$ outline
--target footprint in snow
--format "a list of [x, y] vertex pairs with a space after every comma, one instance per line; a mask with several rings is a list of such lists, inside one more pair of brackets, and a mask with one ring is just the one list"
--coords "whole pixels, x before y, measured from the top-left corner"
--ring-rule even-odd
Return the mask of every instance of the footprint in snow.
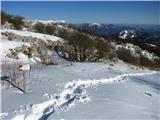
[[144, 94], [145, 94], [152, 97], [152, 94], [147, 92], [144, 92]]

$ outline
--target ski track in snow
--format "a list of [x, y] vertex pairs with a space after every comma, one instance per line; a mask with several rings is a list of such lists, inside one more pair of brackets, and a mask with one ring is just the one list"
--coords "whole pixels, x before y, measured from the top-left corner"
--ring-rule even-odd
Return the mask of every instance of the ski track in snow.
[[30, 113], [26, 114], [22, 114], [18, 115], [11, 120], [46, 120], [49, 116], [55, 112], [57, 112], [69, 109], [76, 101], [84, 103], [85, 102], [89, 101], [90, 99], [84, 89], [88, 87], [96, 86], [102, 84], [110, 84], [114, 82], [121, 81], [127, 78], [128, 77], [140, 76], [153, 74], [157, 72], [150, 72], [148, 73], [141, 73], [129, 74], [117, 75], [116, 77], [105, 79], [106, 78], [97, 80], [96, 79], [88, 80], [74, 80], [65, 84], [62, 91], [59, 95], [54, 96], [54, 98], [52, 99], [39, 104], [34, 105], [34, 106]]

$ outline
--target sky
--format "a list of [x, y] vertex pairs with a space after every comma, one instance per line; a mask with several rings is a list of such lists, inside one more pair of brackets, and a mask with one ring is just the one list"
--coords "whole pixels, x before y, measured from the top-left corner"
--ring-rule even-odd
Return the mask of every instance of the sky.
[[1, 8], [2, 10], [15, 15], [20, 15], [28, 19], [32, 19], [51, 20], [64, 20], [71, 23], [105, 23], [126, 24], [160, 24], [158, 16], [160, 15], [160, 0], [159, 2], [149, 1], [119, 1], [103, 1], [99, 2], [97, 1], [91, 2], [83, 1], [79, 2], [73, 1], [68, 2], [64, 1], [40, 1], [42, 2], [34, 1], [2, 1]]

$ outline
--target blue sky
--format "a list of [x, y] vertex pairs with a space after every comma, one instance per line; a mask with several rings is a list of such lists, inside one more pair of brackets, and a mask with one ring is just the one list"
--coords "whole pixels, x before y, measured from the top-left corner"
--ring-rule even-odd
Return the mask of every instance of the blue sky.
[[68, 2], [60, 1], [62, 2], [50, 1], [43, 1], [39, 2], [27, 1], [26, 2], [22, 1], [3, 1], [1, 6], [3, 10], [9, 13], [23, 16], [26, 18], [30, 19], [34, 19], [51, 20], [49, 19], [58, 20], [66, 20], [67, 22], [76, 23], [91, 23], [95, 22], [102, 23], [110, 23], [141, 24], [158, 24], [158, 16], [160, 12], [159, 8], [157, 7], [160, 7], [160, 2], [146, 1], [133, 1], [131, 2], [127, 1], [119, 2], [113, 1], [89, 2], [84, 1], [78, 2], [72, 1]]

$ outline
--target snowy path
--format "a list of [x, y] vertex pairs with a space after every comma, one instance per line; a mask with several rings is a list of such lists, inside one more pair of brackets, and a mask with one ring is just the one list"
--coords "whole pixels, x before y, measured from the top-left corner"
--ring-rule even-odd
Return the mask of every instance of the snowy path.
[[34, 105], [34, 106], [30, 113], [28, 114], [22, 114], [18, 115], [14, 118], [11, 120], [44, 120], [48, 118], [49, 116], [55, 112], [62, 111], [68, 109], [69, 109], [70, 106], [75, 103], [75, 101], [81, 102], [85, 102], [89, 100], [91, 100], [90, 99], [87, 94], [87, 93], [84, 89], [88, 87], [96, 86], [102, 84], [110, 84], [114, 82], [125, 80], [128, 77], [132, 77], [148, 75], [156, 73], [157, 72], [152, 72], [148, 73], [143, 73], [127, 74], [119, 75], [115, 77], [106, 79], [104, 78], [105, 79], [94, 80], [96, 79], [90, 80], [74, 80], [64, 85], [62, 92], [58, 95], [54, 96], [54, 98], [45, 102], [38, 104]]

